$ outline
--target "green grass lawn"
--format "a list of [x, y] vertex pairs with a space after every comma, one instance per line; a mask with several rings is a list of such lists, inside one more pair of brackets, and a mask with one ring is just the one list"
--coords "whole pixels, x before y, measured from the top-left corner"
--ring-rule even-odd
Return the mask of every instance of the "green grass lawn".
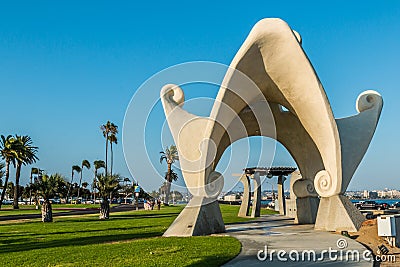
[[[112, 213], [110, 219], [105, 221], [98, 221], [98, 215], [84, 215], [73, 217], [55, 217], [53, 223], [42, 223], [37, 219], [16, 223], [0, 224], [0, 242], [1, 266], [120, 266], [219, 266], [236, 256], [240, 251], [241, 245], [236, 239], [226, 236], [210, 236], [183, 238], [173, 237], [165, 238], [161, 237], [164, 232], [183, 208], [183, 206], [164, 207], [161, 211], [133, 211]], [[242, 222], [250, 219], [236, 217], [239, 206], [220, 205], [225, 223]]]

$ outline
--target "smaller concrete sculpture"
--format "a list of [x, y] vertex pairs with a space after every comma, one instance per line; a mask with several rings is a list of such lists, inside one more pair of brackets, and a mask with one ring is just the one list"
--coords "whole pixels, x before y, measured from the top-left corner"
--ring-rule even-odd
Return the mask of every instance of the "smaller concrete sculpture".
[[238, 215], [240, 217], [244, 217], [248, 216], [250, 203], [251, 194], [251, 190], [249, 177], [254, 180], [253, 201], [251, 216], [252, 218], [260, 216], [261, 202], [261, 185], [260, 176], [265, 176], [269, 178], [276, 176], [278, 176], [278, 196], [279, 210], [281, 215], [285, 215], [286, 210], [284, 190], [284, 181], [287, 179], [284, 177], [290, 175], [297, 168], [289, 167], [273, 167], [269, 168], [255, 167], [253, 168], [248, 168], [244, 169], [244, 173], [240, 179], [244, 186], [244, 190], [243, 197], [240, 209]]
[[241, 174], [240, 180], [243, 185], [244, 190], [243, 192], [242, 201], [238, 214], [239, 217], [245, 217], [249, 216], [250, 207], [251, 199], [250, 200], [251, 189], [250, 180], [247, 174], [243, 174], [242, 176]]

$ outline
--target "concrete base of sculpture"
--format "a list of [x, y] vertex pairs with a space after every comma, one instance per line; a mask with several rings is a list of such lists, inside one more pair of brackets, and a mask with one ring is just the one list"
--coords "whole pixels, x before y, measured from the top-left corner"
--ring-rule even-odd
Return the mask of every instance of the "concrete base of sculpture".
[[[295, 219], [295, 223], [302, 224], [314, 224], [316, 220], [318, 208], [320, 201], [318, 197], [303, 197], [301, 198], [297, 198], [296, 201], [296, 207], [297, 211]], [[304, 212], [304, 211], [308, 211], [309, 212]]]
[[221, 213], [217, 199], [212, 199], [201, 197], [194, 197], [188, 204], [171, 225], [164, 234], [165, 237], [172, 236], [193, 236], [206, 235], [225, 232], [225, 228]]
[[343, 195], [335, 195], [337, 196], [327, 197], [328, 198], [322, 197], [320, 200], [315, 226], [315, 230], [332, 231], [342, 231], [357, 232], [365, 218], [349, 199]]
[[248, 197], [247, 201], [244, 197], [243, 199], [238, 213], [238, 217], [248, 217], [250, 212], [250, 200]]

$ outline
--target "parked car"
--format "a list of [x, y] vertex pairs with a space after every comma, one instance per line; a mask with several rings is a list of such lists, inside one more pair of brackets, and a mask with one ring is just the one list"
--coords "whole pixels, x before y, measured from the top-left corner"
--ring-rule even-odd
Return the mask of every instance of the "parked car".
[[128, 204], [132, 204], [133, 200], [133, 198], [129, 197], [125, 198], [127, 199], [123, 198], [122, 197], [121, 204], [126, 204], [124, 203]]
[[8, 200], [4, 199], [2, 203], [4, 205], [12, 205], [13, 204], [13, 200]]
[[116, 199], [118, 198], [114, 198], [110, 201], [112, 205], [113, 204], [121, 204], [121, 199], [120, 198]]
[[396, 202], [392, 204], [391, 207], [392, 208], [400, 208], [400, 202]]
[[58, 198], [56, 199], [50, 199], [50, 202], [53, 204], [61, 204], [61, 200]]
[[372, 201], [371, 200], [362, 202], [355, 203], [355, 205], [356, 207], [361, 210], [364, 209], [373, 209], [382, 210], [390, 208], [388, 207], [390, 206], [386, 203], [377, 203], [376, 201]]

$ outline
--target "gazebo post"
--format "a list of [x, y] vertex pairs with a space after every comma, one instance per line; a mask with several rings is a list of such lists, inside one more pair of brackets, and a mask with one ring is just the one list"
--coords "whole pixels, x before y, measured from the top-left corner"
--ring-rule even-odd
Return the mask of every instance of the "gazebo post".
[[279, 211], [280, 215], [285, 215], [286, 213], [286, 203], [284, 193], [284, 182], [286, 179], [283, 175], [279, 175], [278, 178], [278, 193]]
[[260, 217], [261, 199], [261, 189], [260, 174], [259, 172], [255, 172], [252, 178], [254, 181], [254, 192], [252, 210], [251, 216], [252, 218], [256, 217]]

